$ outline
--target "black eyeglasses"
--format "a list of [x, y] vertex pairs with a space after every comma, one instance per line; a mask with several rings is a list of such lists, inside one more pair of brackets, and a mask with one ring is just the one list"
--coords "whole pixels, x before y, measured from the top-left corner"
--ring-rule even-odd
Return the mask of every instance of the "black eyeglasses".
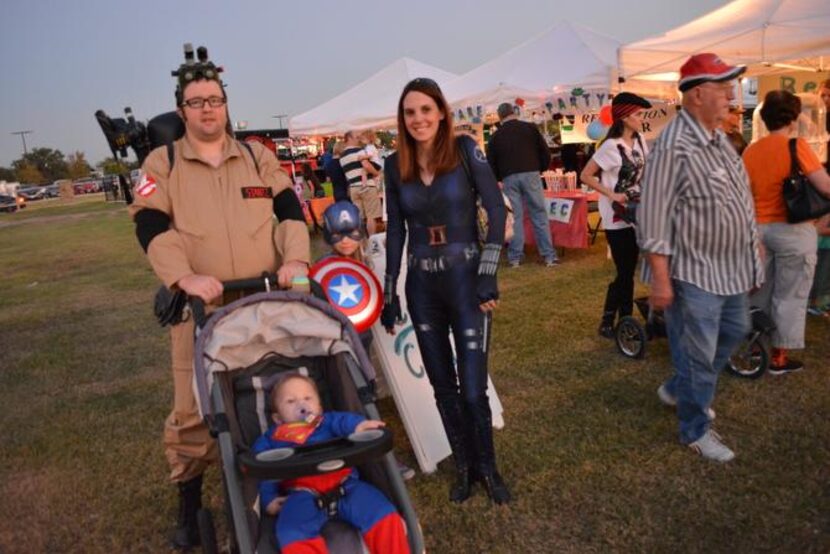
[[207, 102], [212, 107], [217, 108], [225, 105], [226, 101], [225, 97], [212, 96], [207, 98], [197, 97], [186, 100], [182, 103], [193, 109], [202, 109]]

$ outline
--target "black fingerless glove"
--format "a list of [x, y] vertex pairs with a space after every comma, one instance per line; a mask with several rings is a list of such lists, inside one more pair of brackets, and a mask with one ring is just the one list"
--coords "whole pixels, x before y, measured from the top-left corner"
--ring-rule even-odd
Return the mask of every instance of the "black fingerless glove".
[[501, 248], [501, 245], [487, 243], [482, 248], [478, 271], [478, 277], [476, 289], [477, 297], [480, 303], [498, 299], [499, 295], [496, 276]]
[[487, 275], [478, 275], [477, 290], [477, 296], [479, 303], [484, 303], [493, 300], [498, 300], [499, 294], [497, 284], [497, 279], [495, 275], [491, 276]]
[[396, 277], [387, 274], [384, 278], [384, 303], [380, 318], [382, 326], [388, 331], [393, 331], [395, 323], [402, 321], [403, 318], [398, 295], [395, 294], [396, 282]]
[[380, 318], [382, 326], [388, 331], [392, 331], [396, 322], [400, 322], [402, 319], [402, 313], [398, 295], [394, 295], [390, 303], [384, 303]]

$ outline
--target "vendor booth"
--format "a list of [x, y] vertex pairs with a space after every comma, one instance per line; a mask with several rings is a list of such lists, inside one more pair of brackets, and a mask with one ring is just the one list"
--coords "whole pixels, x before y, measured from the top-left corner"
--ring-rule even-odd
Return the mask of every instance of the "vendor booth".
[[793, 70], [819, 70], [830, 65], [830, 3], [826, 0], [736, 0], [699, 18], [660, 35], [622, 46], [619, 55], [619, 77], [624, 78], [626, 90], [673, 89], [677, 80], [679, 68], [690, 55], [702, 52], [715, 52], [728, 63], [748, 66], [747, 77]]
[[[453, 108], [466, 110], [469, 105], [474, 111], [494, 112], [499, 103], [521, 97], [529, 107], [543, 106], [555, 96], [564, 98], [561, 106], [556, 100], [550, 104], [559, 112], [582, 106], [586, 102], [595, 102], [597, 109], [608, 97], [606, 92], [601, 100], [588, 91], [607, 91], [610, 72], [615, 65], [619, 41], [586, 28], [564, 21], [553, 27], [464, 74], [444, 87], [444, 93]], [[572, 102], [568, 93], [576, 88], [581, 92]], [[583, 94], [590, 94], [584, 99]]]
[[[589, 247], [589, 238], [595, 230], [588, 225], [589, 205], [598, 201], [599, 195], [595, 192], [586, 192], [579, 189], [571, 190], [556, 190], [546, 189], [544, 193], [550, 228], [554, 246], [558, 248], [575, 248], [580, 249]], [[524, 217], [524, 229], [525, 247], [535, 247], [535, 238], [529, 218]]]

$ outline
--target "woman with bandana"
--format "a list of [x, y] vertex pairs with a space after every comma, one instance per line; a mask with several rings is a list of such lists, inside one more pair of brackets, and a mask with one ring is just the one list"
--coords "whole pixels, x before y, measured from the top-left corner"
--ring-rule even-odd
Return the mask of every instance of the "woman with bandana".
[[639, 201], [640, 183], [648, 150], [645, 141], [640, 134], [643, 110], [652, 107], [647, 100], [631, 93], [622, 92], [612, 99], [612, 114], [613, 122], [604, 140], [581, 173], [581, 181], [600, 194], [599, 209], [617, 275], [608, 287], [602, 316], [598, 331], [602, 337], [613, 338], [616, 318], [631, 315], [633, 308], [634, 275], [639, 255], [639, 251], [634, 226], [636, 205]]

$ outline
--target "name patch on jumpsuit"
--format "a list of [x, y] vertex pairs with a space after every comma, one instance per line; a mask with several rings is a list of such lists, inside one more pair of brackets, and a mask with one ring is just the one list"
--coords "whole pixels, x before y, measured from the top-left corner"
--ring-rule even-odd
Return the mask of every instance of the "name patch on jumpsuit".
[[269, 199], [273, 198], [273, 193], [271, 187], [241, 187], [242, 197], [245, 199]]

